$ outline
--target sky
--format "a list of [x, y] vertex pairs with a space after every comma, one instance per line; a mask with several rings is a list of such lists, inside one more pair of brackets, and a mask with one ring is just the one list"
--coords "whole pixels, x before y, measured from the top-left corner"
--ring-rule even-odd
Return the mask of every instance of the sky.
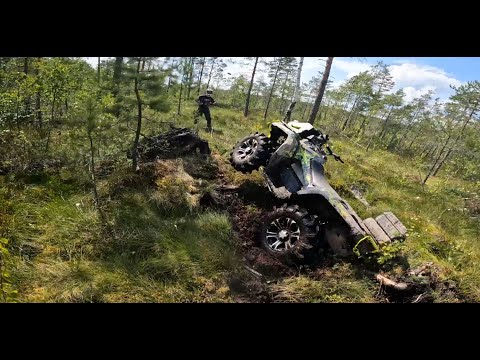
[[[434, 89], [435, 97], [445, 100], [454, 92], [449, 85], [457, 86], [468, 81], [480, 80], [480, 57], [366, 57], [362, 58], [350, 57], [335, 57], [333, 61], [330, 76], [332, 86], [336, 87], [353, 76], [368, 69], [379, 61], [383, 62], [388, 65], [395, 84], [393, 91], [403, 87], [406, 95], [405, 100], [409, 101]], [[307, 82], [324, 69], [326, 57], [305, 57], [301, 79], [302, 83]], [[225, 71], [233, 76], [244, 74], [249, 78], [252, 71], [251, 67], [242, 66], [237, 64], [229, 64]], [[86, 58], [89, 63], [96, 67], [97, 58]], [[269, 60], [274, 58], [263, 58]]]

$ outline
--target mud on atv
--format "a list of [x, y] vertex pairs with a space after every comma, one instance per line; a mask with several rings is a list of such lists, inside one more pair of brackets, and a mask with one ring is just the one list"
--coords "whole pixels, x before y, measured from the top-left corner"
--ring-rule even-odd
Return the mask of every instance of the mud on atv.
[[267, 187], [276, 198], [285, 201], [284, 205], [268, 213], [262, 220], [263, 225], [259, 232], [261, 245], [271, 254], [282, 259], [303, 258], [321, 247], [330, 248], [338, 256], [363, 255], [393, 241], [404, 240], [407, 230], [394, 214], [390, 212], [383, 213], [375, 218], [361, 219], [354, 210], [330, 185], [324, 173], [324, 167], [328, 155], [343, 163], [342, 159], [332, 151], [328, 144], [328, 137], [308, 123], [303, 123], [296, 121], [286, 122], [295, 104], [293, 102], [284, 121], [272, 123], [269, 136], [257, 133], [248, 136], [240, 140], [234, 147], [230, 155], [230, 162], [235, 169], [243, 173], [249, 173], [262, 167]]

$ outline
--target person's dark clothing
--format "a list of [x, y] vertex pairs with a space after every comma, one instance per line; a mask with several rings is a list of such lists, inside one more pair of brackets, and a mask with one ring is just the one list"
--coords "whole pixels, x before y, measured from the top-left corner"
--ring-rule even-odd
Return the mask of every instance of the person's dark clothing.
[[215, 104], [215, 100], [211, 96], [207, 95], [201, 95], [197, 100], [200, 106], [204, 106], [208, 107], [212, 104]]
[[211, 104], [215, 104], [215, 101], [211, 96], [207, 95], [202, 95], [195, 101], [199, 104], [198, 111], [198, 116], [200, 116], [204, 115], [206, 120], [207, 120], [207, 127], [211, 129], [211, 116], [209, 107]]

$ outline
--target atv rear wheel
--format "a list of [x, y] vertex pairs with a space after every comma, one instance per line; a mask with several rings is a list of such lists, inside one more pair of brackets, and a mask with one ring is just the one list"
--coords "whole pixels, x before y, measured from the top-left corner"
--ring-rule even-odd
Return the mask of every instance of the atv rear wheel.
[[265, 166], [269, 157], [269, 139], [263, 134], [254, 133], [246, 137], [237, 143], [230, 154], [230, 162], [235, 169], [243, 173], [250, 173], [255, 170], [258, 170], [261, 166]]
[[260, 241], [262, 246], [266, 251], [275, 256], [282, 259], [295, 258], [303, 259], [308, 252], [315, 246], [315, 239], [319, 231], [315, 216], [309, 215], [307, 211], [296, 206], [289, 206], [285, 205], [269, 213], [263, 218], [263, 225], [260, 234]]

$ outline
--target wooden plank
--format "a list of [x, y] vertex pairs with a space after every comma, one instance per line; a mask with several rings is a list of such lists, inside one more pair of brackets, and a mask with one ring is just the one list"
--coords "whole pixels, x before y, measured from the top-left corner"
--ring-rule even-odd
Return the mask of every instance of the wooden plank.
[[375, 218], [376, 221], [388, 236], [391, 240], [402, 239], [403, 237], [399, 230], [396, 228], [384, 214], [380, 215]]
[[373, 218], [368, 218], [364, 220], [363, 221], [365, 225], [369, 230], [375, 239], [379, 244], [388, 243], [392, 242], [388, 236]]
[[391, 212], [384, 212], [384, 214], [397, 229], [403, 236], [405, 236], [407, 232], [407, 230], [406, 228], [395, 215]]

